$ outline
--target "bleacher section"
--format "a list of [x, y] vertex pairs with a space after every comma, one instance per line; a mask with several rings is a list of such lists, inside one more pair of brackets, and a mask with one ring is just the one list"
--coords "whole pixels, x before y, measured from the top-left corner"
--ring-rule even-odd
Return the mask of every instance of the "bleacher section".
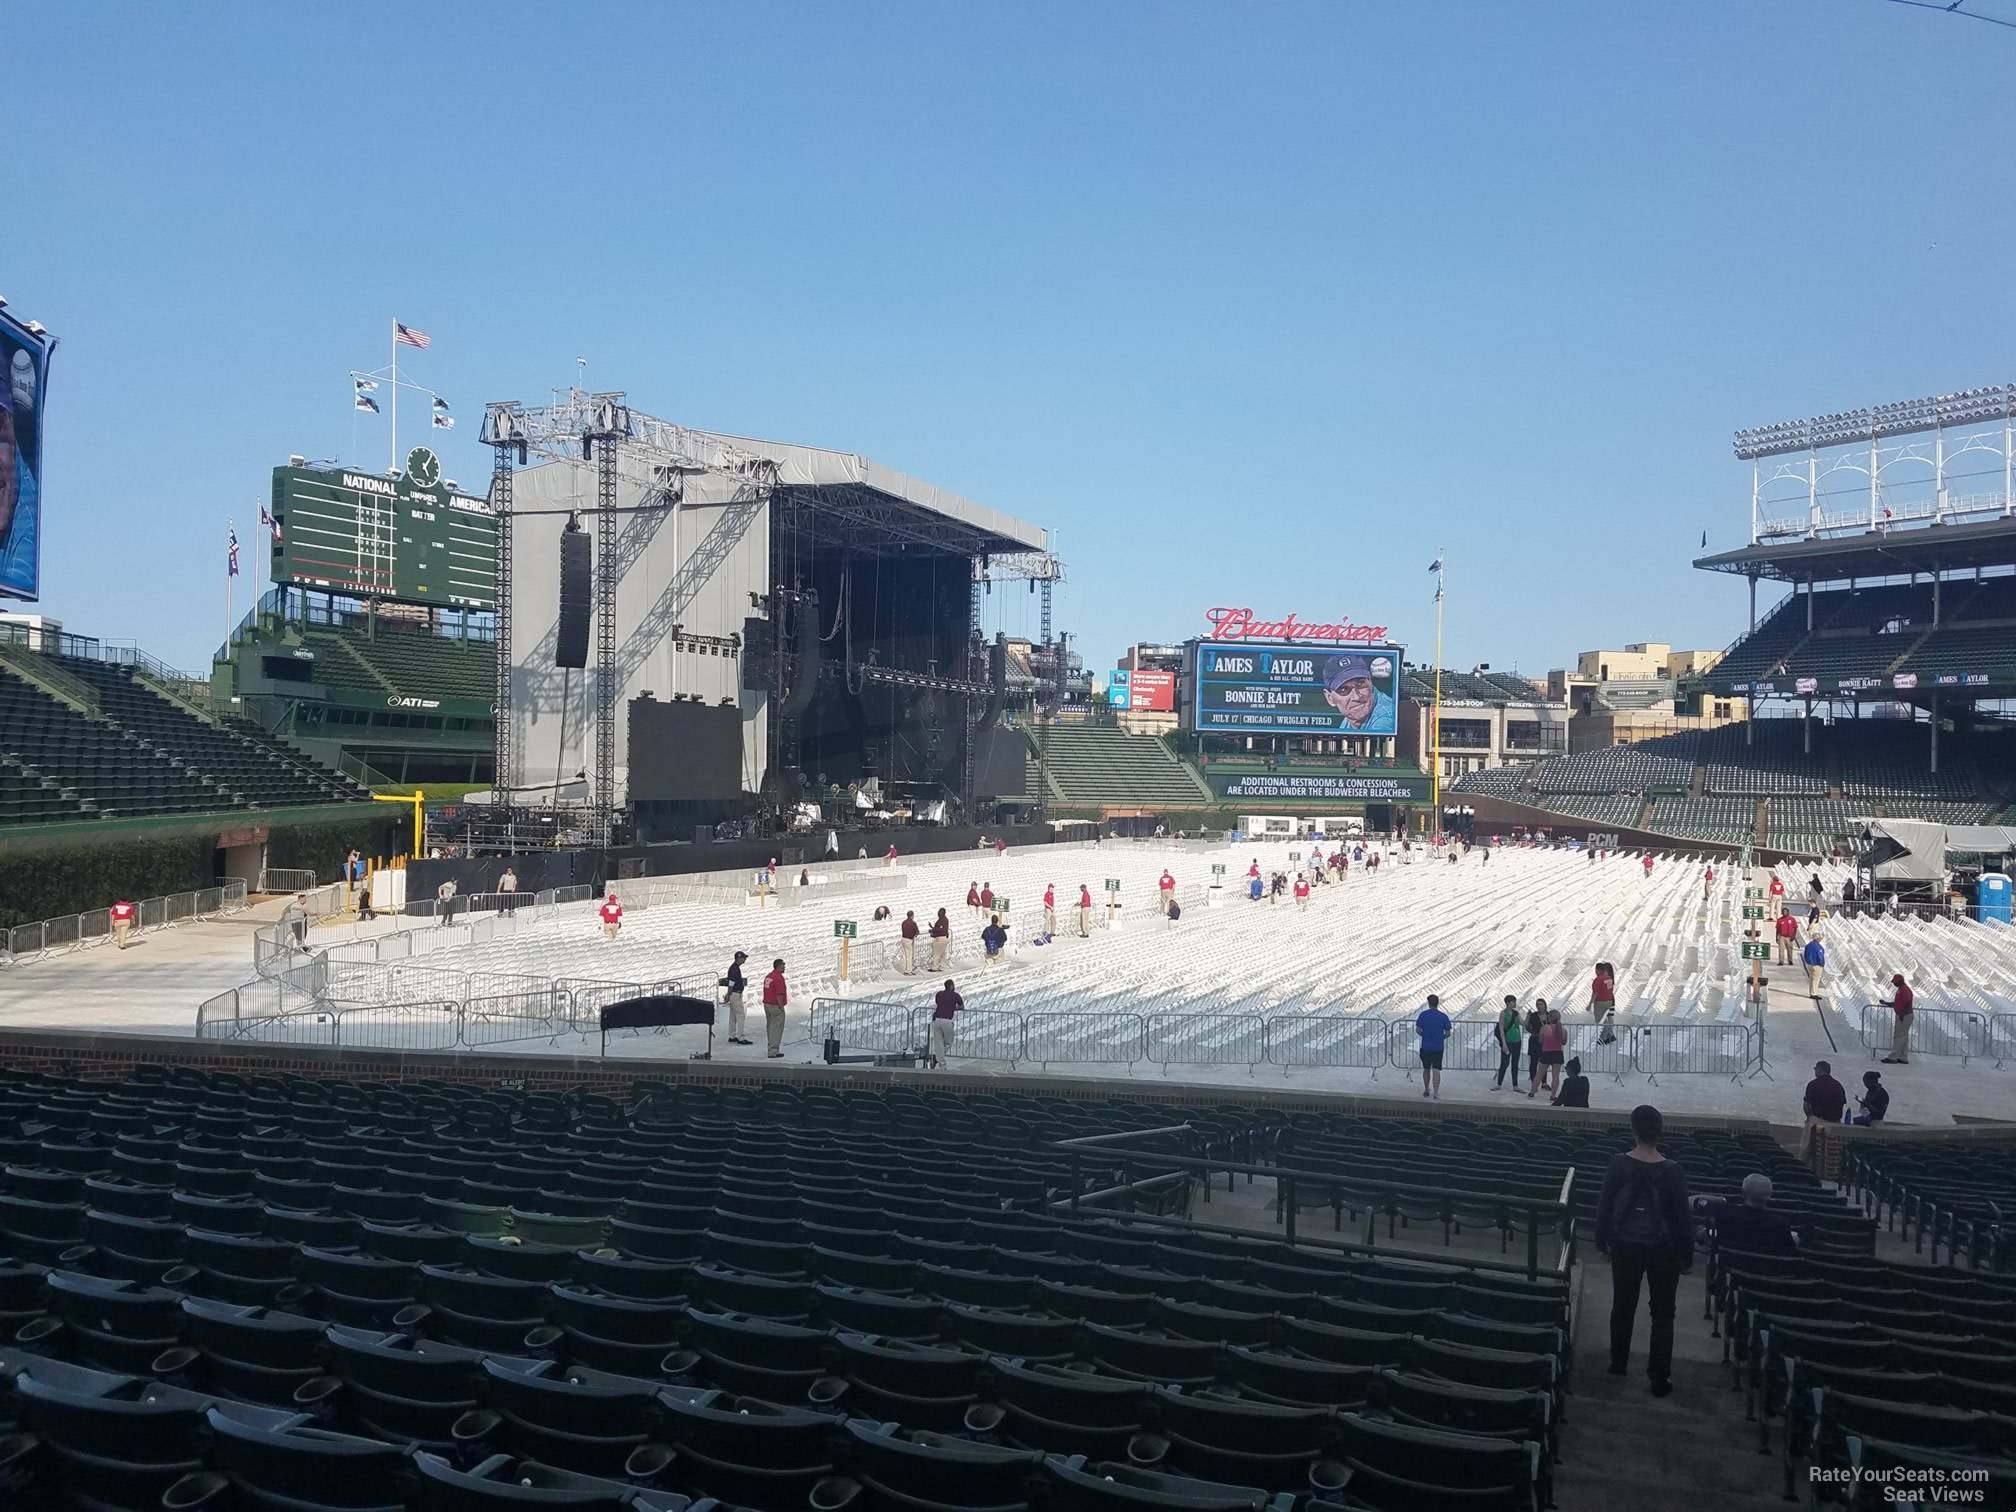
[[[1472, 700], [1486, 704], [1523, 703], [1545, 703], [1545, 698], [1521, 678], [1499, 673], [1467, 673], [1445, 668], [1441, 674], [1441, 693], [1444, 700]], [[1409, 667], [1404, 671], [1401, 688], [1402, 697], [1424, 704], [1432, 704], [1435, 697], [1435, 670], [1431, 667]]]
[[496, 686], [495, 651], [488, 642], [463, 643], [446, 637], [381, 628], [376, 636], [350, 631], [316, 630], [303, 634], [303, 644], [316, 653], [317, 678], [333, 686], [358, 687], [416, 697], [493, 699]]
[[1644, 801], [1635, 794], [1597, 797], [1569, 796], [1550, 796], [1537, 799], [1537, 804], [1549, 811], [1602, 823], [1636, 827]]
[[1880, 678], [1910, 672], [1925, 680], [1939, 675], [1996, 674], [1999, 682], [2016, 670], [2016, 578], [2001, 576], [1980, 581], [1950, 580], [1941, 585], [1936, 629], [1933, 587], [1929, 582], [1822, 591], [1811, 596], [1812, 629], [1807, 628], [1808, 606], [1805, 594], [1793, 593], [1750, 634], [1738, 641], [1708, 679], [1719, 688], [1740, 681], [1773, 680], [1783, 693], [1786, 678]]
[[1685, 791], [1691, 781], [1698, 753], [1699, 733], [1688, 731], [1627, 745], [1554, 757], [1537, 764], [1534, 789], [1543, 794], [1606, 794], [1625, 792]]
[[1050, 729], [1049, 770], [1061, 798], [1065, 803], [1103, 806], [1196, 807], [1213, 802], [1209, 789], [1160, 739], [1148, 736], [1132, 736], [1111, 727], [1057, 723]]
[[1733, 844], [1748, 843], [1753, 839], [1757, 806], [1753, 800], [1736, 798], [1695, 798], [1683, 796], [1665, 796], [1657, 801], [1650, 821], [1651, 829], [1684, 838], [1703, 839]]
[[96, 707], [76, 708], [12, 670], [0, 667], [0, 822], [40, 823], [69, 818], [178, 814], [350, 801], [364, 794], [357, 785], [248, 727], [208, 722], [147, 688], [124, 665], [49, 654], [45, 662], [66, 685], [87, 690]]
[[1820, 730], [1815, 731], [1816, 752], [1804, 753], [1801, 722], [1788, 720], [1754, 720], [1738, 725], [1726, 725], [1706, 732], [1701, 749], [1708, 768], [1706, 790], [1713, 795], [1764, 796], [1780, 793], [1823, 795], [1827, 790], [1824, 759], [1818, 752]]
[[[1929, 768], [1927, 729], [1915, 723], [1864, 721], [1851, 745], [1843, 743], [1840, 757], [1842, 794], [1851, 798], [1905, 798], [1967, 800], [1978, 793], [1970, 762], [1950, 742], [1942, 754], [1941, 771], [1935, 774]], [[1836, 735], [1849, 727], [1835, 726]]]

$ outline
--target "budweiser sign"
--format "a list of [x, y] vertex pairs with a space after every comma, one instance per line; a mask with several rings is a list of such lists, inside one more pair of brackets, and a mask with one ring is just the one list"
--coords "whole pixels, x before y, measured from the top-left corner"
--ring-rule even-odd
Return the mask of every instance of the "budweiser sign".
[[1215, 607], [1206, 611], [1213, 639], [1226, 641], [1245, 640], [1324, 641], [1362, 643], [1382, 643], [1389, 633], [1387, 626], [1356, 624], [1347, 619], [1337, 623], [1304, 623], [1291, 614], [1280, 620], [1270, 621], [1258, 619], [1250, 608]]

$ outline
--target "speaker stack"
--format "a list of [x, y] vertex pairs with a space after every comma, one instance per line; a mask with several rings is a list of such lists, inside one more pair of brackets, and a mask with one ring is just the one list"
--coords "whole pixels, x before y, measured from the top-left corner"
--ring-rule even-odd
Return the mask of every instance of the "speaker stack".
[[560, 538], [559, 605], [555, 667], [566, 669], [584, 669], [587, 665], [593, 609], [593, 577], [590, 538], [577, 521], [571, 519]]

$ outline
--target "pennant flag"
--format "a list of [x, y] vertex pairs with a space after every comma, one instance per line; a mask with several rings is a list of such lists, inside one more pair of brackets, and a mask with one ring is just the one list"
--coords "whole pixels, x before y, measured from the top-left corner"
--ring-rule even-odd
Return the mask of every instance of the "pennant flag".
[[239, 560], [239, 544], [234, 525], [229, 528], [228, 541], [228, 576], [233, 577], [240, 575]]
[[1705, 549], [1708, 543], [1708, 532], [1704, 529], [1701, 536], [1701, 547]]
[[371, 392], [377, 390], [378, 384], [375, 380], [357, 378], [352, 380], [354, 387], [360, 392]]
[[281, 525], [263, 504], [260, 509], [260, 523], [269, 529], [273, 540], [280, 541], [282, 534]]
[[353, 409], [375, 414], [380, 412], [378, 404], [370, 395], [378, 386], [375, 381], [356, 377], [353, 381]]
[[438, 395], [434, 395], [432, 401], [432, 405], [433, 409], [440, 412], [444, 412], [448, 411], [450, 407], [447, 401]]
[[453, 417], [444, 413], [436, 412], [432, 419], [433, 428], [447, 430], [454, 428], [455, 422]]
[[428, 349], [431, 345], [431, 336], [415, 328], [410, 328], [395, 320], [395, 342], [422, 350]]
[[1438, 556], [1429, 566], [1428, 570], [1431, 572], [1437, 572], [1441, 571], [1443, 567], [1443, 560]]
[[376, 414], [381, 413], [378, 404], [369, 396], [360, 392], [355, 399], [353, 408], [357, 410]]

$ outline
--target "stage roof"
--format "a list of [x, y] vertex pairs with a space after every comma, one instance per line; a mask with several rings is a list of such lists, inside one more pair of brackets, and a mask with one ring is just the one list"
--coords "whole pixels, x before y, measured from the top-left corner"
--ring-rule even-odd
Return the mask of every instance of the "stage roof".
[[722, 443], [776, 461], [783, 491], [817, 491], [808, 501], [817, 513], [836, 515], [852, 526], [896, 539], [964, 554], [1011, 554], [1048, 551], [1047, 530], [855, 454], [715, 432], [700, 432]]
[[1865, 532], [1849, 536], [1760, 543], [1740, 549], [1696, 558], [1692, 564], [1699, 569], [1794, 582], [1828, 582], [2016, 564], [2016, 519], [2001, 518], [1977, 523], [1928, 525]]

